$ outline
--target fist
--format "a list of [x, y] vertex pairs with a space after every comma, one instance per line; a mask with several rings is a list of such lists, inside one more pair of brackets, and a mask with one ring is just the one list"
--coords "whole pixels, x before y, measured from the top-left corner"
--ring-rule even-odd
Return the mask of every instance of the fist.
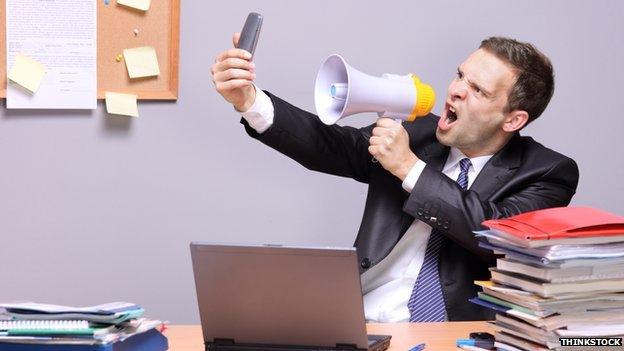
[[371, 155], [376, 158], [385, 169], [403, 181], [411, 169], [418, 160], [417, 156], [412, 152], [409, 146], [409, 136], [402, 124], [389, 118], [379, 118], [369, 141], [370, 144], [368, 150]]
[[[255, 89], [252, 84], [255, 78], [255, 66], [251, 59], [251, 54], [243, 49], [232, 48], [218, 55], [213, 66], [211, 68], [211, 73], [216, 90], [239, 111], [243, 112], [249, 109], [255, 100]], [[235, 33], [233, 39], [234, 47], [238, 42], [240, 33]]]

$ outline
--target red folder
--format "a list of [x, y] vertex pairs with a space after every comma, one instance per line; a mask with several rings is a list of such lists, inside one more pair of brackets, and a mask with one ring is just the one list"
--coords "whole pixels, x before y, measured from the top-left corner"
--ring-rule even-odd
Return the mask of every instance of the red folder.
[[601, 210], [588, 207], [558, 207], [528, 212], [508, 218], [487, 220], [482, 223], [484, 226], [501, 231], [525, 240], [545, 240], [559, 238], [571, 238], [601, 236], [624, 235], [624, 217]]

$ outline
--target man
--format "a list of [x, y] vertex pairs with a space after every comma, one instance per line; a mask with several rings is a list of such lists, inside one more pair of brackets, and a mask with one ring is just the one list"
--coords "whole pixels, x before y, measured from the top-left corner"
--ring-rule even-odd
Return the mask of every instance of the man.
[[249, 62], [249, 53], [234, 48], [219, 55], [211, 71], [217, 91], [239, 111], [248, 134], [312, 170], [348, 177], [369, 184], [364, 214], [355, 244], [361, 266], [366, 319], [379, 322], [467, 320], [491, 319], [491, 312], [468, 302], [477, 293], [473, 281], [489, 279], [488, 267], [495, 266], [493, 252], [479, 248], [472, 231], [482, 229], [480, 223], [486, 219], [505, 217], [533, 210], [567, 205], [575, 192], [578, 180], [578, 169], [574, 161], [541, 145], [529, 137], [520, 136], [519, 131], [544, 111], [554, 91], [553, 71], [549, 59], [531, 45], [506, 38], [494, 37], [488, 39], [458, 67], [457, 77], [449, 85], [441, 117], [429, 115], [412, 123], [401, 124], [386, 118], [379, 119], [376, 124], [361, 129], [325, 125], [314, 115], [299, 109], [271, 94], [256, 89], [252, 82], [255, 78], [254, 64]]

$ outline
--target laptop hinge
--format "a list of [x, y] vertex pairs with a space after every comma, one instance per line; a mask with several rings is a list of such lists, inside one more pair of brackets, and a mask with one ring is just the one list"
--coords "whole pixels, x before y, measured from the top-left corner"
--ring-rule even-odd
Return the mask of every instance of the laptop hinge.
[[335, 348], [331, 347], [296, 346], [284, 345], [251, 344], [236, 344], [234, 339], [226, 338], [214, 338], [213, 342], [205, 342], [205, 351], [226, 350], [268, 350], [266, 349], [285, 351], [295, 350], [300, 351], [352, 351], [366, 351], [366, 349], [359, 349], [356, 344], [337, 343]]
[[225, 338], [215, 338], [213, 342], [213, 343], [218, 344], [220, 344], [231, 345], [235, 343], [234, 340], [235, 339]]
[[214, 338], [213, 342], [205, 342], [205, 350], [208, 351], [212, 349], [216, 346], [219, 346], [226, 345], [230, 346], [235, 344], [234, 339], [224, 338]]

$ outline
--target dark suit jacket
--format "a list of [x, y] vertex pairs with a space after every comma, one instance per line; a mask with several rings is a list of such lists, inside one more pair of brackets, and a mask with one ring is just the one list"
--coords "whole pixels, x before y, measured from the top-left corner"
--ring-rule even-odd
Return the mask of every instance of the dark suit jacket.
[[370, 134], [374, 125], [359, 129], [346, 126], [326, 126], [315, 115], [297, 108], [269, 93], [275, 112], [273, 125], [260, 135], [243, 120], [248, 134], [312, 170], [351, 178], [369, 185], [363, 217], [355, 244], [362, 271], [368, 269], [386, 257], [416, 218], [438, 229], [446, 236], [439, 257], [439, 274], [448, 317], [450, 321], [491, 319], [494, 313], [468, 302], [479, 291], [472, 281], [489, 279], [488, 267], [495, 266], [495, 257], [491, 251], [479, 248], [472, 231], [482, 229], [481, 223], [486, 219], [506, 217], [532, 210], [567, 205], [575, 192], [578, 180], [578, 168], [573, 160], [543, 146], [529, 137], [515, 136], [489, 160], [467, 191], [462, 191], [456, 183], [441, 172], [450, 149], [437, 142], [435, 132], [439, 117], [431, 115], [403, 125], [409, 134], [411, 150], [427, 164], [411, 193], [407, 193], [401, 186], [401, 181], [372, 160], [368, 150]]

